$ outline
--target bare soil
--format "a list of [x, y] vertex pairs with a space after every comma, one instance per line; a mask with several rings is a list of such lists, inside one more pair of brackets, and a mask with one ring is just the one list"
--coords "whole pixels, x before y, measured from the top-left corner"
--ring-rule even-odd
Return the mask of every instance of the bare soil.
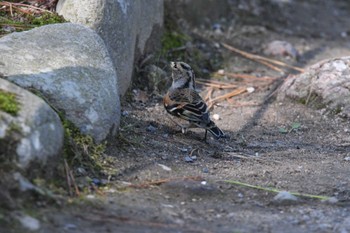
[[[219, 46], [214, 52], [222, 54], [224, 71], [281, 77], [277, 81], [264, 86], [250, 85], [257, 87], [253, 93], [246, 93], [233, 98], [233, 102], [222, 101], [220, 106], [214, 106], [211, 114], [218, 114], [221, 118], [216, 121], [218, 126], [230, 136], [226, 139], [216, 140], [210, 137], [207, 142], [203, 142], [204, 130], [195, 129], [183, 134], [169, 118], [163, 107], [159, 96], [152, 95], [146, 103], [124, 102], [120, 138], [108, 146], [107, 155], [117, 157], [116, 167], [118, 172], [104, 191], [104, 195], [96, 195], [91, 199], [57, 208], [40, 208], [38, 215], [42, 225], [41, 232], [232, 232], [350, 232], [350, 162], [346, 160], [350, 155], [350, 121], [321, 110], [312, 109], [299, 103], [275, 101], [278, 87], [289, 72], [281, 74], [257, 63], [241, 57]], [[232, 34], [228, 33], [231, 21], [223, 21], [223, 34], [215, 34], [211, 27], [197, 28], [193, 32], [203, 37], [208, 43], [224, 42], [254, 53], [261, 53], [264, 44], [276, 39], [290, 41], [301, 53], [297, 61], [283, 57], [277, 58], [291, 64], [305, 67], [322, 59], [350, 55], [349, 37], [344, 34], [350, 29], [350, 5], [345, 1], [289, 1], [279, 8], [264, 7], [260, 13], [240, 16]], [[273, 200], [276, 193], [223, 182], [233, 180], [256, 186], [336, 198], [338, 202], [334, 203], [313, 198], [299, 197], [297, 202], [280, 203]], [[292, 123], [300, 123], [300, 127], [291, 131]], [[193, 159], [192, 163], [185, 160], [189, 154]], [[289, 133], [282, 133], [281, 128], [288, 129]], [[218, 91], [214, 95], [223, 94], [224, 90]]]

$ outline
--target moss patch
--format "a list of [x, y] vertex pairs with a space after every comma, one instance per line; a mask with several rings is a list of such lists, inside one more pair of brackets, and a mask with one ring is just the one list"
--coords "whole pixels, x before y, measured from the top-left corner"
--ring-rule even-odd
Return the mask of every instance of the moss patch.
[[17, 96], [13, 93], [8, 92], [4, 90], [0, 89], [0, 110], [7, 113], [12, 115], [15, 116], [17, 115], [20, 109], [20, 107], [19, 103], [17, 99]]
[[64, 151], [66, 160], [68, 161], [69, 165], [75, 168], [79, 167], [84, 169], [91, 175], [96, 175], [100, 174], [107, 175], [113, 175], [116, 171], [113, 165], [113, 162], [111, 157], [105, 155], [106, 143], [95, 143], [91, 136], [82, 134], [70, 121], [64, 119], [63, 124], [65, 131], [65, 146]]

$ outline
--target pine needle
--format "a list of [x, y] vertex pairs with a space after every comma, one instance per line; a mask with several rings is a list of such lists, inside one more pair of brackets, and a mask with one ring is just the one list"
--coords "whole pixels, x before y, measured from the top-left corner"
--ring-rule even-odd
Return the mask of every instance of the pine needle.
[[[267, 188], [259, 186], [257, 186], [241, 182], [233, 180], [224, 180], [224, 182], [241, 186], [245, 187], [252, 188], [269, 192], [278, 193], [282, 191], [274, 188]], [[323, 200], [327, 200], [331, 198], [327, 196], [316, 195], [299, 193], [297, 192], [288, 192], [291, 194], [295, 196], [311, 198]]]

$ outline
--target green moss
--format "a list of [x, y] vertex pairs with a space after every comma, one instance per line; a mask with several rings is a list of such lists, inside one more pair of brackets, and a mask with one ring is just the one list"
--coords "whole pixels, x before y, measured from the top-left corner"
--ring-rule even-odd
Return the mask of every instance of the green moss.
[[162, 41], [162, 48], [161, 52], [163, 56], [164, 55], [168, 53], [168, 52], [172, 50], [180, 47], [185, 45], [187, 41], [191, 40], [190, 39], [189, 37], [183, 34], [179, 33], [175, 31], [167, 31], [163, 34]]
[[56, 13], [51, 12], [37, 13], [30, 13], [17, 12], [12, 15], [7, 11], [2, 11], [0, 14], [0, 36], [8, 34], [12, 32], [17, 32], [29, 30], [33, 28], [49, 24], [60, 23], [68, 22], [64, 18]]
[[12, 115], [15, 116], [17, 115], [20, 109], [20, 107], [19, 103], [17, 99], [17, 96], [13, 93], [8, 92], [0, 89], [0, 110], [7, 113]]
[[56, 13], [45, 13], [41, 15], [36, 17], [34, 16], [29, 17], [30, 23], [34, 25], [41, 26], [49, 24], [62, 23], [67, 22], [64, 18]]
[[81, 167], [85, 169], [89, 173], [95, 175], [99, 174], [112, 175], [117, 172], [113, 165], [113, 161], [111, 157], [105, 155], [106, 143], [95, 143], [91, 136], [82, 134], [74, 125], [74, 124], [67, 120], [63, 120], [63, 124], [65, 131], [65, 146], [64, 150], [66, 159], [70, 166], [77, 167]]

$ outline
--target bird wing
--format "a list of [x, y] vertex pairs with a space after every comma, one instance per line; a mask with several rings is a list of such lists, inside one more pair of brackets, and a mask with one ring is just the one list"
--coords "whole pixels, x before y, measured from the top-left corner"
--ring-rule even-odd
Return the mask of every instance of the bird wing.
[[171, 91], [165, 96], [164, 101], [164, 105], [167, 111], [171, 114], [194, 123], [200, 124], [204, 123], [205, 124], [210, 122], [208, 108], [204, 101], [196, 91], [192, 89], [187, 88], [185, 89], [176, 89]]

